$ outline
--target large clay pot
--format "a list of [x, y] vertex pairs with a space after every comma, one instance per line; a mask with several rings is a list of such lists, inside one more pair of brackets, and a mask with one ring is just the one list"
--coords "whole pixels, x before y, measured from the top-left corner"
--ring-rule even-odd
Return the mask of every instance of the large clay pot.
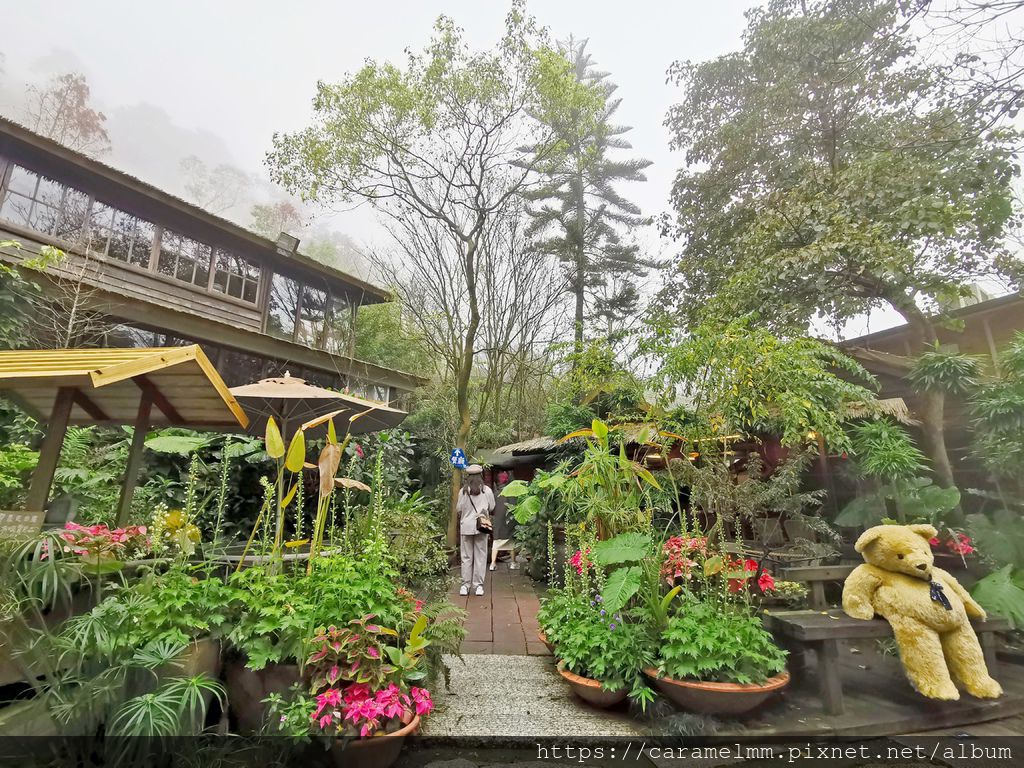
[[388, 768], [396, 762], [404, 745], [406, 737], [416, 732], [421, 719], [415, 714], [411, 722], [399, 730], [386, 735], [350, 741], [343, 748], [339, 741], [329, 750], [335, 768]]
[[788, 671], [784, 671], [761, 684], [741, 684], [683, 680], [658, 676], [657, 670], [648, 667], [644, 672], [658, 690], [680, 708], [690, 711], [705, 714], [739, 715], [754, 709], [778, 691], [786, 687], [791, 679]]
[[543, 630], [538, 630], [537, 636], [540, 641], [547, 647], [549, 651], [553, 654], [555, 653], [555, 645], [551, 642], [549, 640]]
[[575, 694], [585, 701], [599, 708], [607, 708], [619, 703], [625, 699], [629, 690], [625, 687], [615, 691], [609, 691], [604, 689], [599, 681], [577, 675], [565, 669], [561, 661], [557, 668], [559, 673], [569, 684]]
[[204, 637], [192, 641], [180, 655], [176, 658], [174, 663], [165, 666], [160, 672], [161, 677], [193, 677], [200, 674], [204, 674], [214, 679], [219, 679], [222, 665], [220, 652], [221, 644], [220, 640], [208, 637]]
[[225, 679], [228, 697], [228, 705], [234, 724], [234, 731], [240, 734], [247, 735], [258, 732], [262, 728], [267, 706], [263, 701], [272, 693], [284, 694], [301, 679], [298, 666], [293, 664], [268, 664], [265, 668], [255, 671], [247, 668], [242, 660], [235, 660], [225, 664]]

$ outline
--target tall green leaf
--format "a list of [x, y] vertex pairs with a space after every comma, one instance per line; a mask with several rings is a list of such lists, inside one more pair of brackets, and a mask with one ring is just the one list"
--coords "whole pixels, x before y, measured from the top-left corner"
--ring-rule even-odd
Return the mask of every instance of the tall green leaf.
[[642, 571], [640, 566], [633, 565], [627, 568], [621, 568], [614, 571], [610, 575], [602, 592], [602, 600], [605, 610], [612, 614], [622, 609], [633, 595], [637, 594], [642, 582]]

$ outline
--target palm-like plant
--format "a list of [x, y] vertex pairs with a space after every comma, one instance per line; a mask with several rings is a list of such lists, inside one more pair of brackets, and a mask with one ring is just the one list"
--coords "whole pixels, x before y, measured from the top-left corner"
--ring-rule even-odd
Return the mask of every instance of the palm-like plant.
[[647, 180], [643, 172], [652, 162], [644, 159], [619, 159], [611, 156], [613, 151], [633, 148], [623, 137], [631, 128], [611, 123], [622, 99], [612, 98], [617, 86], [608, 81], [609, 73], [597, 71], [586, 49], [587, 41], [570, 41], [560, 47], [577, 81], [589, 87], [602, 106], [595, 112], [589, 108], [569, 109], [545, 117], [559, 138], [558, 151], [545, 156], [539, 167], [545, 181], [525, 197], [536, 205], [531, 209], [532, 222], [527, 234], [544, 237], [538, 243], [538, 249], [560, 259], [575, 303], [575, 341], [577, 352], [582, 347], [586, 320], [603, 319], [611, 330], [614, 322], [635, 311], [639, 295], [631, 277], [642, 276], [653, 264], [640, 258], [639, 247], [622, 236], [622, 232], [646, 223], [638, 206], [623, 197], [616, 189], [616, 183]]

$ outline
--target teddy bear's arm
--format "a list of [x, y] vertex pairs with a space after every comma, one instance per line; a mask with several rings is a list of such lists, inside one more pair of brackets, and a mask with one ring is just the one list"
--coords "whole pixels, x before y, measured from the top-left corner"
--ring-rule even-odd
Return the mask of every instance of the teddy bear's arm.
[[847, 578], [844, 584], [842, 596], [842, 605], [845, 612], [854, 619], [871, 620], [874, 616], [873, 597], [876, 590], [882, 585], [882, 581], [873, 571], [871, 566], [864, 564], [857, 567]]
[[933, 580], [937, 580], [949, 588], [963, 601], [966, 613], [969, 617], [985, 620], [987, 615], [983, 608], [974, 600], [965, 588], [961, 585], [957, 579], [942, 569], [938, 568], [933, 568], [932, 572]]

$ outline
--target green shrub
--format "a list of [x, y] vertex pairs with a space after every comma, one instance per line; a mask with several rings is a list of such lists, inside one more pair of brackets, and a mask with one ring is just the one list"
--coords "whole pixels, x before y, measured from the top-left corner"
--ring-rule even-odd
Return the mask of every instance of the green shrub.
[[742, 608], [708, 602], [687, 601], [670, 619], [661, 639], [659, 672], [672, 678], [739, 683], [761, 683], [785, 669], [786, 653], [775, 644], [771, 635], [763, 628], [759, 619]]

